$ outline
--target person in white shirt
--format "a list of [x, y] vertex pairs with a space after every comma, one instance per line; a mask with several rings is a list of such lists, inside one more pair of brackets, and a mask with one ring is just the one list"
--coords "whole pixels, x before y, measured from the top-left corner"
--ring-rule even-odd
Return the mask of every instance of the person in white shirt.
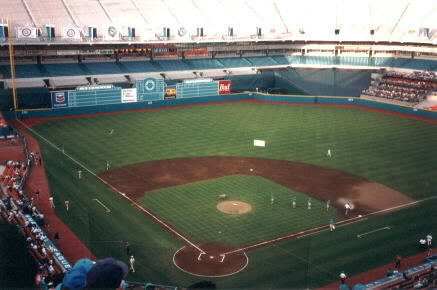
[[134, 263], [135, 263], [135, 259], [133, 255], [132, 254], [129, 260], [130, 266], [130, 270], [133, 272], [135, 272]]

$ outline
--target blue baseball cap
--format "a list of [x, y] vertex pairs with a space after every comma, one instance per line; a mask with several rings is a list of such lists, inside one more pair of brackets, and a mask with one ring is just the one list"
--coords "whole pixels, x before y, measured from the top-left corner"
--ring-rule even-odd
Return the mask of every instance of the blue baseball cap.
[[75, 264], [64, 276], [62, 283], [63, 287], [69, 289], [82, 289], [86, 287], [87, 277], [88, 272], [90, 269], [94, 264], [91, 260], [87, 259], [79, 259]]

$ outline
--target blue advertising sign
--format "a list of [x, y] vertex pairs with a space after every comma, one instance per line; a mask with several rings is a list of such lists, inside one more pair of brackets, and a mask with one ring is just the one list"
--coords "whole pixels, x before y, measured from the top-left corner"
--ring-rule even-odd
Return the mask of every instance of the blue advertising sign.
[[56, 92], [51, 92], [52, 108], [64, 108], [68, 107], [68, 100], [69, 92], [67, 91], [54, 91]]

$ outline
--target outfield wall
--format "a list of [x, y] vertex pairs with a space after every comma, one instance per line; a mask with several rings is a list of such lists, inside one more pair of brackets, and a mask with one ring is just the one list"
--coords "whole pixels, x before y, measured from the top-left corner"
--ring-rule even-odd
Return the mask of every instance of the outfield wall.
[[418, 109], [413, 108], [357, 98], [339, 97], [303, 96], [291, 95], [272, 95], [257, 93], [240, 93], [242, 94], [221, 95], [202, 97], [153, 101], [96, 106], [65, 108], [59, 109], [37, 110], [10, 112], [3, 112], [4, 116], [6, 120], [14, 119], [58, 117], [86, 114], [106, 113], [123, 111], [162, 108], [219, 102], [223, 102], [245, 100], [255, 100], [271, 102], [311, 104], [355, 105], [378, 109], [420, 117], [428, 118], [437, 120], [437, 112]]

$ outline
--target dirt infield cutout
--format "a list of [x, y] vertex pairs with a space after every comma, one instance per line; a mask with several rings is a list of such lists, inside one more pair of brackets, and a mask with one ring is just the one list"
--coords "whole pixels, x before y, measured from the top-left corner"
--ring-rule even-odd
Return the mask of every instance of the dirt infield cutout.
[[196, 245], [204, 251], [204, 253], [199, 252], [196, 248], [190, 246], [186, 246], [180, 249], [174, 254], [173, 261], [178, 268], [185, 272], [196, 276], [211, 277], [221, 277], [233, 275], [243, 270], [248, 264], [249, 260], [247, 256], [243, 251], [236, 253], [226, 255], [222, 254], [228, 252], [238, 249], [229, 245], [214, 243], [202, 243]]
[[251, 211], [253, 207], [249, 204], [245, 202], [239, 201], [224, 201], [219, 203], [218, 203], [216, 207], [220, 211], [227, 214], [232, 214], [236, 215], [240, 214], [244, 214]]

